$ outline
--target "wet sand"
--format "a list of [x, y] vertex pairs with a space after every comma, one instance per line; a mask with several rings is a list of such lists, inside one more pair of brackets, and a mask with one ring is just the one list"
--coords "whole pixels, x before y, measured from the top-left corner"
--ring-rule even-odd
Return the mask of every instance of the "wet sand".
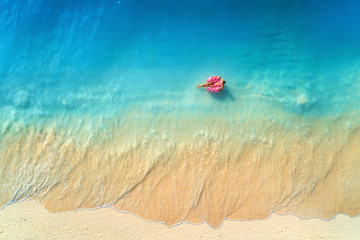
[[168, 227], [164, 224], [146, 221], [139, 217], [129, 214], [122, 213], [110, 208], [106, 208], [94, 210], [82, 210], [75, 212], [49, 213], [42, 205], [33, 201], [25, 201], [8, 206], [0, 211], [0, 239], [115, 239], [251, 239], [272, 239], [277, 240], [288, 239], [357, 239], [360, 234], [360, 217], [353, 218], [340, 214], [330, 221], [326, 221], [315, 219], [300, 219], [294, 215], [280, 216], [274, 213], [268, 218], [264, 220], [248, 221], [235, 221], [225, 220], [221, 227], [215, 229], [206, 224], [193, 224], [185, 223], [172, 227]]
[[[120, 210], [130, 212], [148, 220], [163, 222], [169, 227], [184, 221], [195, 223], [205, 222], [214, 227], [220, 226], [224, 218], [234, 220], [257, 220], [266, 218], [272, 211], [278, 214], [292, 214], [305, 218], [331, 219], [336, 214], [343, 213], [353, 217], [360, 213], [360, 166], [358, 162], [360, 154], [360, 124], [356, 122], [348, 123], [355, 116], [346, 116], [338, 120], [326, 119], [309, 122], [305, 119], [286, 119], [289, 124], [280, 122], [285, 117], [270, 121], [260, 117], [249, 118], [244, 122], [234, 116], [233, 121], [227, 120], [228, 124], [220, 127], [226, 120], [213, 117], [205, 123], [194, 117], [183, 117], [181, 121], [169, 116], [168, 121], [158, 118], [150, 122], [148, 118], [126, 122], [117, 128], [115, 119], [110, 120], [101, 128], [91, 124], [91, 120], [80, 122], [77, 133], [77, 122], [67, 124], [68, 129], [61, 126], [51, 128], [47, 125], [10, 131], [4, 136], [0, 150], [4, 158], [1, 166], [0, 197], [0, 206], [26, 199], [38, 200], [50, 212], [61, 212], [85, 208], [89, 209], [110, 205]], [[170, 126], [165, 129], [158, 126], [163, 121]], [[212, 123], [219, 127], [214, 129], [208, 127]]]

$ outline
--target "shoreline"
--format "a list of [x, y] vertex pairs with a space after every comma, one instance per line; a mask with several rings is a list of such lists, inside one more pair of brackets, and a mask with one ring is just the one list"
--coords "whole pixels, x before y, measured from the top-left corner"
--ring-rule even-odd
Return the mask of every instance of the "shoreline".
[[7, 239], [202, 239], [232, 239], [237, 238], [252, 239], [354, 239], [360, 235], [360, 217], [350, 217], [344, 214], [338, 214], [330, 220], [310, 219], [301, 219], [293, 215], [280, 215], [273, 213], [264, 220], [225, 220], [219, 228], [213, 228], [205, 223], [194, 224], [185, 222], [169, 227], [162, 223], [146, 220], [133, 214], [120, 211], [109, 207], [90, 210], [79, 210], [67, 212], [50, 213], [41, 204], [34, 201], [23, 201], [7, 206], [0, 210], [0, 239]]

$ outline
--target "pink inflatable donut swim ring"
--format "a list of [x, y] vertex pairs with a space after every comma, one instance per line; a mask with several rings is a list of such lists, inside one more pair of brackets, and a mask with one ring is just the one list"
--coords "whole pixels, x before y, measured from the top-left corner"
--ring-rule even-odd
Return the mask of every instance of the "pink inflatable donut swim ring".
[[211, 76], [213, 77], [209, 77], [206, 81], [208, 83], [214, 82], [217, 83], [217, 86], [211, 87], [206, 87], [207, 90], [214, 93], [220, 92], [222, 88], [221, 85], [221, 77], [215, 76]]

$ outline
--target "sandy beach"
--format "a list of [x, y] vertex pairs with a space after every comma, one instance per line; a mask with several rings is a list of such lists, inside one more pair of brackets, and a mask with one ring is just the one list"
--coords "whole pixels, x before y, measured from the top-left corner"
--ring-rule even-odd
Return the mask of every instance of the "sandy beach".
[[164, 224], [146, 221], [139, 217], [129, 214], [119, 212], [114, 209], [108, 208], [93, 210], [80, 210], [76, 212], [49, 213], [42, 205], [33, 201], [24, 201], [8, 206], [0, 211], [0, 239], [276, 239], [276, 240], [287, 239], [357, 239], [360, 234], [360, 217], [353, 218], [340, 214], [330, 221], [326, 221], [315, 219], [300, 219], [293, 215], [281, 216], [273, 214], [265, 220], [247, 221], [225, 221], [222, 226], [216, 229], [210, 227], [206, 224], [193, 224], [185, 223], [172, 227], [168, 227]]
[[[0, 239], [68, 240], [79, 239], [240, 239], [251, 240], [360, 239], [360, 1], [350, 1], [272, 0], [231, 0], [227, 1], [205, 0], [154, 1], [110, 0], [60, 0], [48, 1], [0, 0], [0, 109]], [[211, 88], [204, 83], [221, 78], [220, 89]]]

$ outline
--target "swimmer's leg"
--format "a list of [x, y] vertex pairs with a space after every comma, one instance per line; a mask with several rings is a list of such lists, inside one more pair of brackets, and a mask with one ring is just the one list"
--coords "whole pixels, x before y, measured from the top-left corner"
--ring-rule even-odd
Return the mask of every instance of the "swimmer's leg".
[[214, 83], [212, 82], [210, 83], [206, 83], [201, 85], [197, 85], [198, 89], [200, 87], [207, 87], [214, 86]]

